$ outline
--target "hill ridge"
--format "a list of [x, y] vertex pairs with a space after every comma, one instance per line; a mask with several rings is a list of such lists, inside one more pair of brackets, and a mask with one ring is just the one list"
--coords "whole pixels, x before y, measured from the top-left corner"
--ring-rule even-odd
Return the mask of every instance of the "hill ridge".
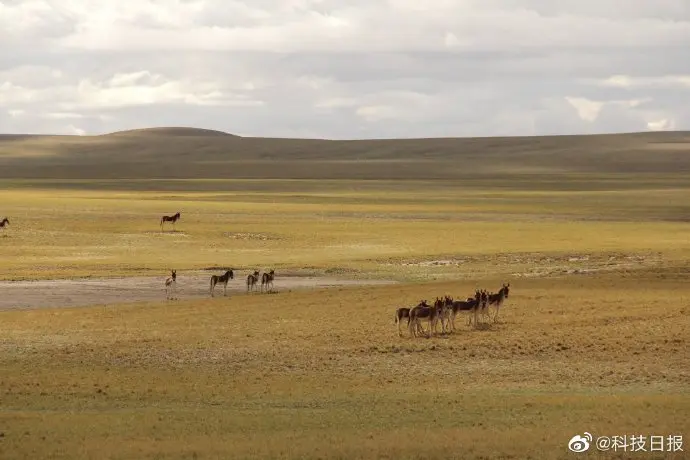
[[155, 126], [157, 127], [137, 128], [123, 130], [97, 135], [98, 137], [119, 136], [178, 136], [220, 136], [241, 137], [224, 131], [186, 126]]
[[0, 135], [0, 178], [101, 179], [174, 179], [178, 178], [221, 179], [330, 179], [453, 180], [469, 178], [532, 174], [542, 175], [583, 174], [663, 174], [690, 173], [690, 131], [645, 132], [614, 134], [502, 137], [431, 138], [342, 140], [242, 137], [218, 131], [195, 128], [145, 128], [97, 136], [44, 136]]

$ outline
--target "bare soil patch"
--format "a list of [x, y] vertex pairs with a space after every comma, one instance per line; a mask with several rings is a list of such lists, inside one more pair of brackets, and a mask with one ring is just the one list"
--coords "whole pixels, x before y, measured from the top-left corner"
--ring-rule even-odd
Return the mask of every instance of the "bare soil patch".
[[[165, 277], [128, 277], [126, 278], [98, 278], [63, 280], [17, 281], [0, 281], [0, 311], [11, 310], [98, 305], [145, 301], [165, 300], [166, 296], [164, 285]], [[330, 277], [302, 276], [277, 276], [274, 282], [274, 292], [298, 289], [316, 289], [343, 286], [390, 284], [396, 281], [382, 280], [355, 280]], [[210, 296], [209, 283], [211, 272], [198, 271], [194, 272], [178, 274], [176, 298], [187, 299]], [[227, 290], [228, 295], [246, 294], [246, 276], [238, 276], [228, 283]], [[216, 286], [215, 295], [223, 297], [223, 285]], [[261, 295], [258, 289], [249, 295]]]

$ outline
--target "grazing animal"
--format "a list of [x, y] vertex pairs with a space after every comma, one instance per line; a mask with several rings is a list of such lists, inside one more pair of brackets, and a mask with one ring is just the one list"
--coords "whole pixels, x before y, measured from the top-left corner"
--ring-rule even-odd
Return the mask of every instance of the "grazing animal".
[[175, 228], [175, 222], [180, 219], [180, 212], [177, 212], [175, 215], [171, 216], [162, 216], [161, 220], [160, 221], [161, 231], [163, 231], [163, 224], [166, 222], [171, 222], [173, 225], [173, 231]]
[[248, 275], [246, 285], [247, 283], [247, 291], [248, 293], [255, 288], [255, 286], [257, 283], [259, 279], [259, 271], [255, 270], [253, 274]]
[[496, 309], [496, 312], [494, 316], [494, 322], [497, 322], [498, 318], [499, 310], [507, 297], [508, 299], [509, 293], [510, 283], [506, 284], [504, 283], [501, 288], [497, 294], [492, 294], [488, 296], [488, 306], [495, 305]]
[[210, 279], [210, 293], [213, 298], [214, 296], [214, 290], [216, 285], [223, 282], [224, 290], [224, 297], [226, 294], [227, 284], [230, 279], [234, 279], [234, 274], [232, 269], [227, 271], [222, 275], [212, 275]]
[[165, 282], [166, 295], [166, 299], [170, 300], [176, 298], [172, 296], [176, 293], [176, 270], [172, 270], [171, 276], [166, 279]]
[[428, 319], [429, 323], [429, 335], [435, 332], [439, 316], [439, 310], [436, 303], [432, 306], [429, 306], [424, 300], [421, 304], [413, 308], [410, 312], [410, 321], [409, 328], [412, 336], [417, 338], [417, 332], [424, 332], [420, 319]]
[[261, 280], [261, 289], [262, 293], [265, 285], [266, 288], [267, 293], [268, 291], [270, 286], [272, 289], [275, 273], [273, 269], [271, 271], [267, 273], [263, 273]]
[[5, 217], [0, 223], [0, 228], [3, 228], [10, 223], [8, 218]]

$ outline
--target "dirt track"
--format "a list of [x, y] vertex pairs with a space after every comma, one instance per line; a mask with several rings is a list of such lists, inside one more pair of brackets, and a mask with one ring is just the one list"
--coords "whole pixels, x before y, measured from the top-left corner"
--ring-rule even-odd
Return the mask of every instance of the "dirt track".
[[[128, 278], [22, 281], [0, 281], [0, 311], [7, 310], [116, 304], [129, 302], [165, 300], [164, 277], [130, 277]], [[389, 284], [393, 281], [379, 280], [350, 280], [321, 277], [293, 277], [286, 276], [275, 279], [274, 291], [356, 285]], [[209, 273], [201, 272], [177, 278], [177, 297], [182, 300], [209, 296]], [[235, 279], [228, 283], [227, 290], [229, 295], [246, 294], [245, 279]], [[223, 296], [223, 286], [216, 286], [216, 296]]]

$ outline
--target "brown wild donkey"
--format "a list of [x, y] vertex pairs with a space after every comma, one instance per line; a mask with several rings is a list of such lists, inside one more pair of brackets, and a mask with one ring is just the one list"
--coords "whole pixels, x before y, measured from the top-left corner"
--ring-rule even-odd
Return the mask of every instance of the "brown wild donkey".
[[[398, 326], [399, 336], [402, 336], [402, 332], [400, 328], [403, 319], [407, 318], [407, 325], [409, 329], [410, 323], [410, 312], [414, 307], [410, 308], [406, 307], [401, 307], [396, 310], [395, 315], [395, 322]], [[428, 306], [425, 300], [421, 300], [417, 306]]]
[[253, 273], [248, 275], [246, 283], [247, 287], [247, 293], [254, 289], [259, 279], [259, 271], [255, 270]]
[[161, 231], [163, 231], [163, 224], [166, 222], [171, 222], [173, 225], [173, 230], [175, 230], [175, 222], [180, 219], [180, 212], [178, 212], [172, 216], [162, 216], [160, 222]]
[[271, 271], [267, 273], [263, 273], [261, 280], [261, 291], [262, 293], [264, 289], [264, 285], [266, 288], [266, 292], [268, 292], [270, 286], [270, 288], [272, 288], [275, 275], [275, 273], [273, 269]]
[[487, 300], [489, 306], [495, 305], [496, 309], [493, 321], [497, 323], [500, 308], [506, 299], [509, 295], [510, 283], [506, 284], [504, 283], [498, 293], [489, 295]]
[[232, 269], [226, 271], [223, 275], [212, 275], [210, 278], [210, 293], [213, 298], [214, 296], [214, 289], [217, 284], [223, 283], [224, 289], [224, 296], [226, 296], [227, 285], [229, 280], [234, 278], [234, 273]]
[[409, 314], [410, 318], [409, 329], [412, 336], [417, 338], [417, 333], [420, 332], [424, 333], [424, 329], [421, 325], [421, 319], [427, 319], [429, 323], [428, 337], [436, 331], [436, 327], [439, 319], [440, 311], [436, 301], [433, 306], [429, 306], [424, 300], [423, 305], [418, 305], [411, 310]]
[[469, 312], [468, 321], [468, 325], [471, 325], [473, 317], [474, 315], [476, 319], [476, 312], [481, 300], [481, 295], [479, 290], [476, 290], [474, 298], [468, 298], [465, 300], [460, 300], [452, 301], [452, 298], [448, 298], [451, 300], [450, 311], [451, 329], [455, 331], [455, 319], [458, 313], [463, 312]]

